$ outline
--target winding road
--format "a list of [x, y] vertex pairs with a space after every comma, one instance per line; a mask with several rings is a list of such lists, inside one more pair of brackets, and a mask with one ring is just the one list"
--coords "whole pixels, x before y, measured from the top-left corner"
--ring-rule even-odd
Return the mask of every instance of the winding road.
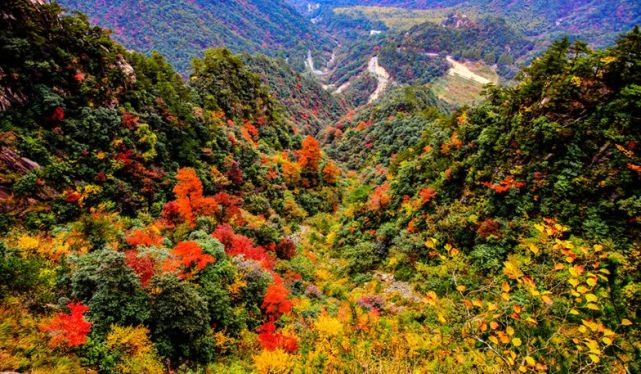
[[374, 74], [377, 79], [378, 83], [376, 90], [371, 94], [367, 103], [371, 103], [379, 98], [382, 93], [386, 90], [390, 83], [390, 78], [389, 74], [378, 62], [378, 56], [374, 56], [369, 60], [368, 65], [368, 71], [373, 74]]

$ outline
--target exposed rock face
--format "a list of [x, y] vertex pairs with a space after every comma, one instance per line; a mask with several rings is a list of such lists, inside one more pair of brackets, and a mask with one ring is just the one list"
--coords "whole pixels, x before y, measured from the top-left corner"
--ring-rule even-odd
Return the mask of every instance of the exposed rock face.
[[0, 147], [0, 170], [8, 170], [16, 173], [23, 174], [28, 172], [34, 169], [40, 168], [39, 164], [27, 158], [19, 156], [18, 154], [11, 149], [7, 147]]
[[26, 97], [19, 93], [13, 91], [7, 84], [3, 84], [6, 75], [0, 67], [0, 112], [8, 110], [12, 105], [16, 104], [20, 105], [26, 103]]
[[443, 22], [443, 25], [453, 28], [471, 28], [477, 25], [468, 17], [464, 14], [460, 13], [455, 13], [450, 15], [449, 15], [447, 19]]
[[117, 66], [123, 73], [130, 83], [135, 83], [136, 81], [136, 77], [135, 72], [132, 66], [121, 56], [120, 55], [117, 61]]

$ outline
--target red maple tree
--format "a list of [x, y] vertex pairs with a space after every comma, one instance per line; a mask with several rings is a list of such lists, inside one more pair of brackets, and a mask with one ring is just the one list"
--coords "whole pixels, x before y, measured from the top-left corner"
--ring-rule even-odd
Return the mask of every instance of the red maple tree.
[[53, 348], [64, 346], [71, 348], [83, 345], [86, 341], [91, 328], [91, 323], [84, 318], [84, 314], [90, 309], [81, 303], [70, 303], [66, 305], [70, 311], [70, 314], [59, 312], [49, 322], [42, 325], [41, 330], [47, 332], [50, 337], [49, 346]]
[[268, 254], [264, 247], [259, 246], [255, 246], [254, 242], [249, 238], [240, 234], [236, 234], [228, 223], [218, 226], [212, 235], [224, 245], [226, 253], [231, 256], [236, 256], [243, 255], [245, 258], [254, 260], [260, 263], [264, 269], [271, 270], [274, 265], [274, 260], [272, 256]]
[[270, 351], [275, 350], [279, 348], [291, 353], [298, 351], [298, 342], [295, 337], [287, 336], [276, 332], [276, 326], [271, 320], [262, 325], [258, 330], [258, 339], [263, 349]]
[[141, 255], [138, 251], [134, 250], [130, 250], [125, 252], [126, 262], [129, 267], [137, 274], [140, 279], [142, 286], [146, 287], [153, 276], [155, 272], [155, 262], [152, 256], [148, 254]]
[[290, 313], [292, 306], [292, 302], [288, 300], [289, 292], [279, 277], [275, 276], [274, 282], [268, 286], [268, 287], [261, 306], [265, 313], [273, 320], [278, 319], [281, 315]]

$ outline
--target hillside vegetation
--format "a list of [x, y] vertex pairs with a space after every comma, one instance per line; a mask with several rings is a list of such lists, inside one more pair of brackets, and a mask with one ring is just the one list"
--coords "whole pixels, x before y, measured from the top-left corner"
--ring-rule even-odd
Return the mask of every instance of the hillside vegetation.
[[[552, 2], [538, 0], [525, 2], [506, 0], [317, 0], [318, 8], [308, 14], [312, 17], [334, 8], [353, 8], [349, 11], [341, 9], [341, 12], [350, 14], [359, 13], [366, 16], [365, 19], [382, 20], [389, 25], [405, 25], [408, 19], [433, 17], [438, 20], [444, 13], [462, 12], [473, 18], [485, 17], [489, 16], [505, 18], [518, 30], [538, 39], [552, 41], [563, 35], [572, 35], [599, 47], [607, 46], [614, 41], [618, 33], [626, 32], [641, 22], [641, 10], [635, 0], [609, 0], [605, 1], [587, 0], [565, 0]], [[304, 14], [307, 1], [301, 0], [288, 0]], [[407, 10], [397, 12], [399, 17], [392, 17], [393, 11], [389, 8], [398, 8]], [[371, 8], [366, 11], [359, 7], [381, 7], [379, 11]], [[406, 15], [409, 9], [410, 15]]]
[[73, 10], [80, 10], [89, 16], [93, 23], [113, 30], [113, 37], [125, 46], [148, 55], [153, 51], [159, 51], [181, 73], [188, 73], [192, 57], [201, 57], [203, 49], [214, 47], [226, 47], [235, 52], [265, 53], [270, 55], [289, 58], [292, 64], [301, 70], [307, 49], [311, 48], [315, 50], [331, 49], [332, 44], [329, 38], [317, 32], [308, 21], [282, 0], [252, 0], [248, 1], [228, 0], [223, 1], [203, 0], [190, 1], [186, 0], [172, 1], [165, 0], [149, 2], [126, 0], [109, 1], [91, 0], [57, 0], [60, 4]]

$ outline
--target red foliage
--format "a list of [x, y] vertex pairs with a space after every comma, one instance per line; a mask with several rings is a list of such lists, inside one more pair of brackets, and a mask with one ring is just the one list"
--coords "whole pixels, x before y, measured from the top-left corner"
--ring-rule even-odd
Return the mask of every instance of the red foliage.
[[288, 300], [289, 292], [280, 278], [276, 278], [273, 283], [269, 285], [263, 300], [262, 307], [265, 313], [269, 315], [273, 320], [278, 319], [281, 315], [290, 313], [292, 306], [292, 302]]
[[54, 121], [60, 121], [64, 120], [65, 114], [65, 112], [63, 108], [59, 106], [54, 109], [52, 114], [50, 118]]
[[488, 182], [482, 182], [481, 184], [493, 190], [498, 193], [504, 193], [514, 188], [521, 188], [525, 186], [525, 183], [521, 182], [516, 182], [513, 176], [510, 175], [499, 182], [499, 184], [492, 184]]
[[90, 308], [80, 303], [70, 303], [66, 306], [70, 309], [70, 314], [62, 313], [58, 313], [47, 323], [42, 325], [41, 329], [49, 334], [50, 338], [49, 345], [53, 348], [61, 346], [72, 347], [76, 347], [85, 343], [91, 328], [91, 323], [84, 319], [84, 315]]
[[130, 166], [134, 162], [133, 158], [136, 156], [134, 151], [130, 149], [122, 152], [119, 152], [114, 158], [115, 160], [120, 162], [121, 163], [125, 166]]
[[269, 321], [262, 325], [258, 330], [258, 338], [261, 345], [265, 350], [272, 351], [278, 348], [280, 348], [288, 352], [293, 353], [298, 350], [298, 343], [295, 337], [286, 336], [280, 333], [276, 333], [276, 327], [273, 322]]
[[85, 74], [81, 71], [77, 71], [75, 75], [74, 74], [74, 79], [78, 82], [83, 82], [86, 78]]
[[224, 245], [226, 253], [231, 256], [236, 256], [243, 255], [245, 258], [254, 260], [259, 262], [264, 269], [272, 270], [274, 264], [274, 260], [262, 246], [255, 246], [253, 241], [248, 237], [235, 233], [230, 225], [224, 224], [217, 227], [212, 236], [218, 240]]
[[133, 114], [126, 111], [125, 111], [122, 116], [122, 122], [124, 126], [130, 130], [134, 130], [138, 128], [138, 126], [139, 118]]
[[276, 248], [276, 253], [278, 257], [282, 259], [288, 260], [296, 255], [296, 245], [292, 239], [288, 237], [281, 239]]
[[307, 136], [302, 143], [302, 148], [298, 152], [299, 159], [298, 162], [302, 170], [312, 173], [317, 173], [319, 170], [319, 162], [321, 158], [321, 153], [320, 146], [318, 142], [315, 138], [311, 136]]
[[75, 204], [73, 203], [78, 203], [82, 196], [79, 192], [70, 190], [66, 190], [64, 194], [64, 197], [67, 202], [70, 203]]
[[170, 201], [164, 205], [163, 209], [161, 213], [161, 218], [164, 224], [168, 227], [174, 227], [179, 224], [181, 220], [180, 207], [176, 201]]
[[127, 265], [133, 270], [134, 270], [139, 277], [142, 285], [146, 287], [153, 276], [155, 272], [155, 262], [152, 256], [148, 254], [142, 256], [135, 250], [130, 250], [125, 252], [126, 260]]
[[242, 222], [241, 208], [242, 204], [242, 199], [236, 196], [230, 195], [224, 192], [220, 192], [215, 195], [211, 198], [219, 205], [219, 213], [217, 216], [219, 222], [231, 222], [232, 220], [238, 222]]
[[230, 158], [226, 162], [227, 173], [226, 171], [225, 176], [234, 184], [239, 186], [243, 183], [244, 179], [243, 172], [238, 162]]
[[162, 243], [163, 237], [157, 233], [152, 231], [146, 231], [142, 229], [136, 229], [129, 232], [126, 236], [126, 240], [129, 245], [133, 247], [142, 246], [157, 246]]
[[500, 233], [500, 224], [492, 218], [488, 218], [480, 223], [477, 229], [477, 234], [484, 239], [492, 235], [498, 237]]
[[107, 175], [103, 172], [98, 172], [95, 176], [94, 180], [99, 183], [103, 183], [107, 181]]
[[171, 252], [171, 258], [168, 258], [163, 264], [163, 271], [172, 272], [182, 271], [178, 276], [182, 278], [188, 277], [194, 273], [195, 271], [204, 269], [207, 265], [214, 262], [213, 256], [203, 253], [202, 249], [198, 243], [191, 241], [187, 241], [178, 243]]

